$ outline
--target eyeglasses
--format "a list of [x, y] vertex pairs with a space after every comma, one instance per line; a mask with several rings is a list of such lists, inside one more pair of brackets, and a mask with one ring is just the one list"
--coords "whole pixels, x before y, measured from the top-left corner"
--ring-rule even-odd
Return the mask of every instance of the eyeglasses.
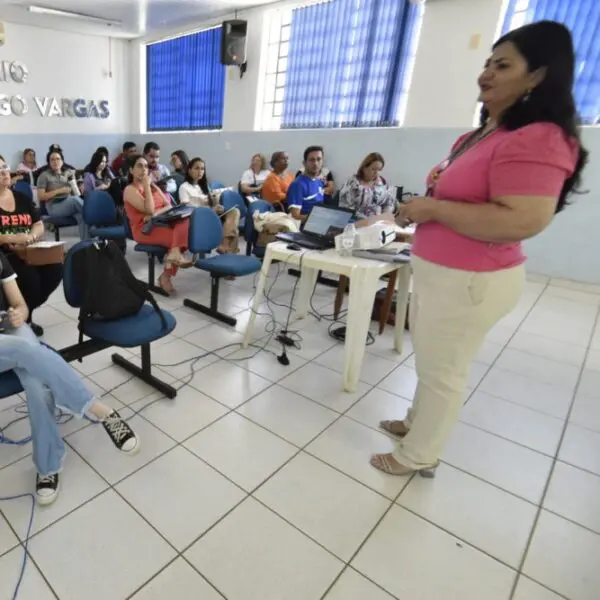
[[10, 167], [7, 165], [1, 165], [0, 168], [0, 172], [4, 173], [5, 172], [10, 172]]

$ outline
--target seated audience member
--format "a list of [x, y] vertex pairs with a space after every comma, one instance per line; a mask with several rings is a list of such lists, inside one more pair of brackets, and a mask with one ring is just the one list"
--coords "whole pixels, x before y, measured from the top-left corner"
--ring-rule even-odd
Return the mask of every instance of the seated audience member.
[[350, 208], [355, 211], [358, 219], [364, 219], [385, 213], [394, 213], [396, 205], [395, 195], [389, 188], [385, 180], [380, 174], [385, 164], [384, 158], [381, 154], [374, 152], [367, 155], [361, 163], [356, 174], [351, 177], [342, 187], [340, 191], [339, 203], [340, 207]]
[[187, 171], [187, 167], [189, 163], [189, 159], [186, 153], [182, 150], [177, 150], [172, 153], [170, 162], [173, 167], [175, 173], [177, 173], [185, 177]]
[[[324, 188], [323, 192], [325, 201], [330, 200], [334, 195], [336, 191], [336, 187], [333, 174], [327, 167], [323, 166], [319, 174], [319, 176], [323, 182]], [[305, 171], [299, 170], [295, 176], [297, 178]]]
[[118, 412], [96, 400], [93, 393], [84, 383], [81, 377], [57, 352], [40, 344], [26, 322], [28, 318], [28, 309], [19, 288], [17, 276], [5, 256], [0, 251], [0, 309], [8, 312], [9, 325], [0, 334], [0, 372], [14, 370], [24, 389], [33, 445], [33, 461], [37, 471], [35, 497], [39, 505], [48, 505], [56, 500], [59, 490], [59, 474], [63, 466], [66, 450], [56, 419], [56, 408], [81, 419], [88, 410], [94, 418], [100, 421], [115, 447], [125, 454], [133, 455], [139, 451], [139, 440], [127, 422], [122, 419]]
[[137, 148], [135, 143], [131, 141], [126, 141], [122, 147], [122, 151], [112, 163], [112, 170], [116, 177], [121, 177], [126, 175], [127, 168], [129, 156], [130, 157], [137, 154]]
[[324, 199], [324, 182], [320, 175], [322, 169], [323, 157], [323, 149], [319, 146], [309, 146], [304, 152], [303, 158], [304, 172], [297, 177], [289, 186], [287, 197], [288, 210], [293, 218], [304, 223], [314, 205], [323, 203]]
[[288, 188], [294, 179], [292, 174], [287, 171], [289, 159], [287, 153], [282, 151], [273, 153], [270, 163], [272, 170], [266, 178], [262, 188], [262, 198], [272, 204], [278, 210], [284, 210]]
[[256, 197], [260, 198], [263, 185], [270, 172], [267, 167], [266, 157], [259, 153], [252, 156], [250, 166], [243, 174], [240, 181], [240, 190], [243, 195]]
[[[210, 207], [219, 215], [224, 214], [224, 208], [215, 200], [208, 187], [205, 163], [200, 157], [192, 159], [188, 165], [185, 182], [179, 187], [179, 196], [180, 204], [188, 204], [198, 207], [202, 206]], [[237, 208], [233, 208], [222, 217], [223, 225], [223, 240], [217, 251], [221, 253], [234, 253], [239, 251], [239, 228], [240, 212]]]
[[78, 224], [81, 241], [89, 239], [88, 229], [83, 219], [83, 201], [79, 194], [77, 187], [74, 170], [67, 168], [63, 161], [62, 154], [56, 150], [48, 153], [47, 158], [48, 169], [40, 175], [37, 182], [38, 198], [40, 202], [44, 203], [49, 216], [56, 217], [74, 217]]
[[[62, 159], [64, 168], [68, 170], [75, 172], [75, 167], [72, 166], [64, 162], [64, 154], [62, 148], [57, 144], [52, 144], [49, 148], [49, 153], [55, 152], [59, 153]], [[33, 178], [34, 186], [37, 186], [38, 179], [41, 174], [49, 169], [49, 164], [45, 164], [36, 169], [33, 173]]]
[[43, 238], [44, 234], [44, 226], [37, 207], [29, 197], [17, 191], [10, 191], [10, 175], [9, 168], [0, 155], [0, 248], [10, 263], [12, 268], [19, 277], [21, 292], [29, 309], [27, 321], [37, 336], [43, 335], [43, 328], [31, 322], [32, 313], [35, 309], [44, 304], [62, 280], [62, 264], [52, 264], [37, 266], [30, 265], [20, 258], [14, 250], [20, 246], [24, 246]]
[[113, 179], [112, 174], [108, 166], [108, 162], [107, 155], [100, 149], [94, 153], [88, 166], [86, 167], [83, 180], [83, 195], [86, 195], [95, 190], [109, 190], [111, 183]]
[[170, 172], [167, 166], [160, 163], [160, 148], [158, 144], [154, 142], [149, 142], [144, 146], [143, 153], [146, 160], [150, 178], [152, 182], [156, 184], [164, 191], [170, 194], [174, 194], [177, 190], [177, 186], [175, 180], [170, 176]]
[[168, 293], [173, 292], [174, 288], [171, 279], [176, 273], [179, 267], [188, 267], [193, 264], [182, 255], [188, 248], [189, 220], [185, 219], [172, 222], [168, 227], [160, 226], [154, 227], [147, 234], [143, 231], [145, 224], [154, 216], [167, 211], [173, 207], [165, 195], [151, 179], [146, 158], [140, 155], [130, 156], [129, 185], [125, 188], [124, 195], [125, 211], [129, 220], [134, 240], [139, 243], [162, 246], [168, 249], [168, 253], [165, 258], [165, 268], [158, 281], [158, 285]]
[[20, 179], [24, 179], [33, 185], [33, 172], [37, 170], [36, 155], [35, 151], [30, 148], [26, 148], [23, 152], [23, 159], [21, 163], [17, 166], [17, 174]]
[[[107, 172], [112, 180], [117, 176], [113, 172], [110, 166], [109, 152], [107, 148], [103, 146], [97, 148], [94, 154], [101, 154], [105, 156], [107, 165]], [[84, 169], [85, 172], [90, 171], [90, 163]]]

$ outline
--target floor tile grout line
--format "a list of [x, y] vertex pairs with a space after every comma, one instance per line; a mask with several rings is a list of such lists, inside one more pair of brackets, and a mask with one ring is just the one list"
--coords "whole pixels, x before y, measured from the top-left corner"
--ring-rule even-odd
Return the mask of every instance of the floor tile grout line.
[[[518, 570], [520, 574], [524, 574], [523, 571], [530, 548], [542, 513], [545, 499], [550, 486], [567, 429], [569, 425], [569, 420], [577, 395], [578, 390], [584, 370], [585, 360], [580, 369], [580, 374], [576, 385], [573, 391], [572, 398], [557, 447], [543, 491], [530, 533], [523, 554]], [[594, 332], [600, 320], [600, 305], [596, 310], [596, 316], [591, 330], [586, 353], [586, 359], [589, 352], [592, 342]], [[513, 600], [516, 593], [518, 578], [514, 584], [509, 600]]]

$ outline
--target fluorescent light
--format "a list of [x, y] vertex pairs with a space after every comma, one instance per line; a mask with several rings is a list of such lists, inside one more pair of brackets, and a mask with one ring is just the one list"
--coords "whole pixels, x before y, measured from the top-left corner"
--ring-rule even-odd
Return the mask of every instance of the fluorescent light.
[[121, 26], [123, 22], [119, 21], [106, 19], [99, 17], [84, 14], [70, 11], [56, 9], [42, 6], [31, 5], [27, 8], [30, 13], [43, 14], [55, 16], [72, 18], [94, 22], [110, 26]]

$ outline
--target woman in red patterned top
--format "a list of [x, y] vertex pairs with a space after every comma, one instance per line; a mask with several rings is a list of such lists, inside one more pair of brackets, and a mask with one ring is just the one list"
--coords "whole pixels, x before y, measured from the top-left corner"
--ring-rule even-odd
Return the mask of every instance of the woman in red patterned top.
[[154, 216], [169, 211], [172, 206], [162, 191], [150, 180], [146, 159], [140, 155], [134, 155], [130, 160], [129, 185], [125, 188], [124, 195], [125, 210], [130, 223], [134, 240], [138, 243], [163, 246], [169, 250], [165, 258], [165, 268], [158, 281], [158, 285], [168, 293], [173, 292], [174, 288], [171, 279], [177, 272], [178, 267], [186, 268], [192, 265], [192, 261], [186, 259], [183, 255], [188, 246], [189, 223], [187, 219], [175, 221], [167, 227], [155, 227], [148, 233], [144, 233], [143, 229], [146, 222]]

